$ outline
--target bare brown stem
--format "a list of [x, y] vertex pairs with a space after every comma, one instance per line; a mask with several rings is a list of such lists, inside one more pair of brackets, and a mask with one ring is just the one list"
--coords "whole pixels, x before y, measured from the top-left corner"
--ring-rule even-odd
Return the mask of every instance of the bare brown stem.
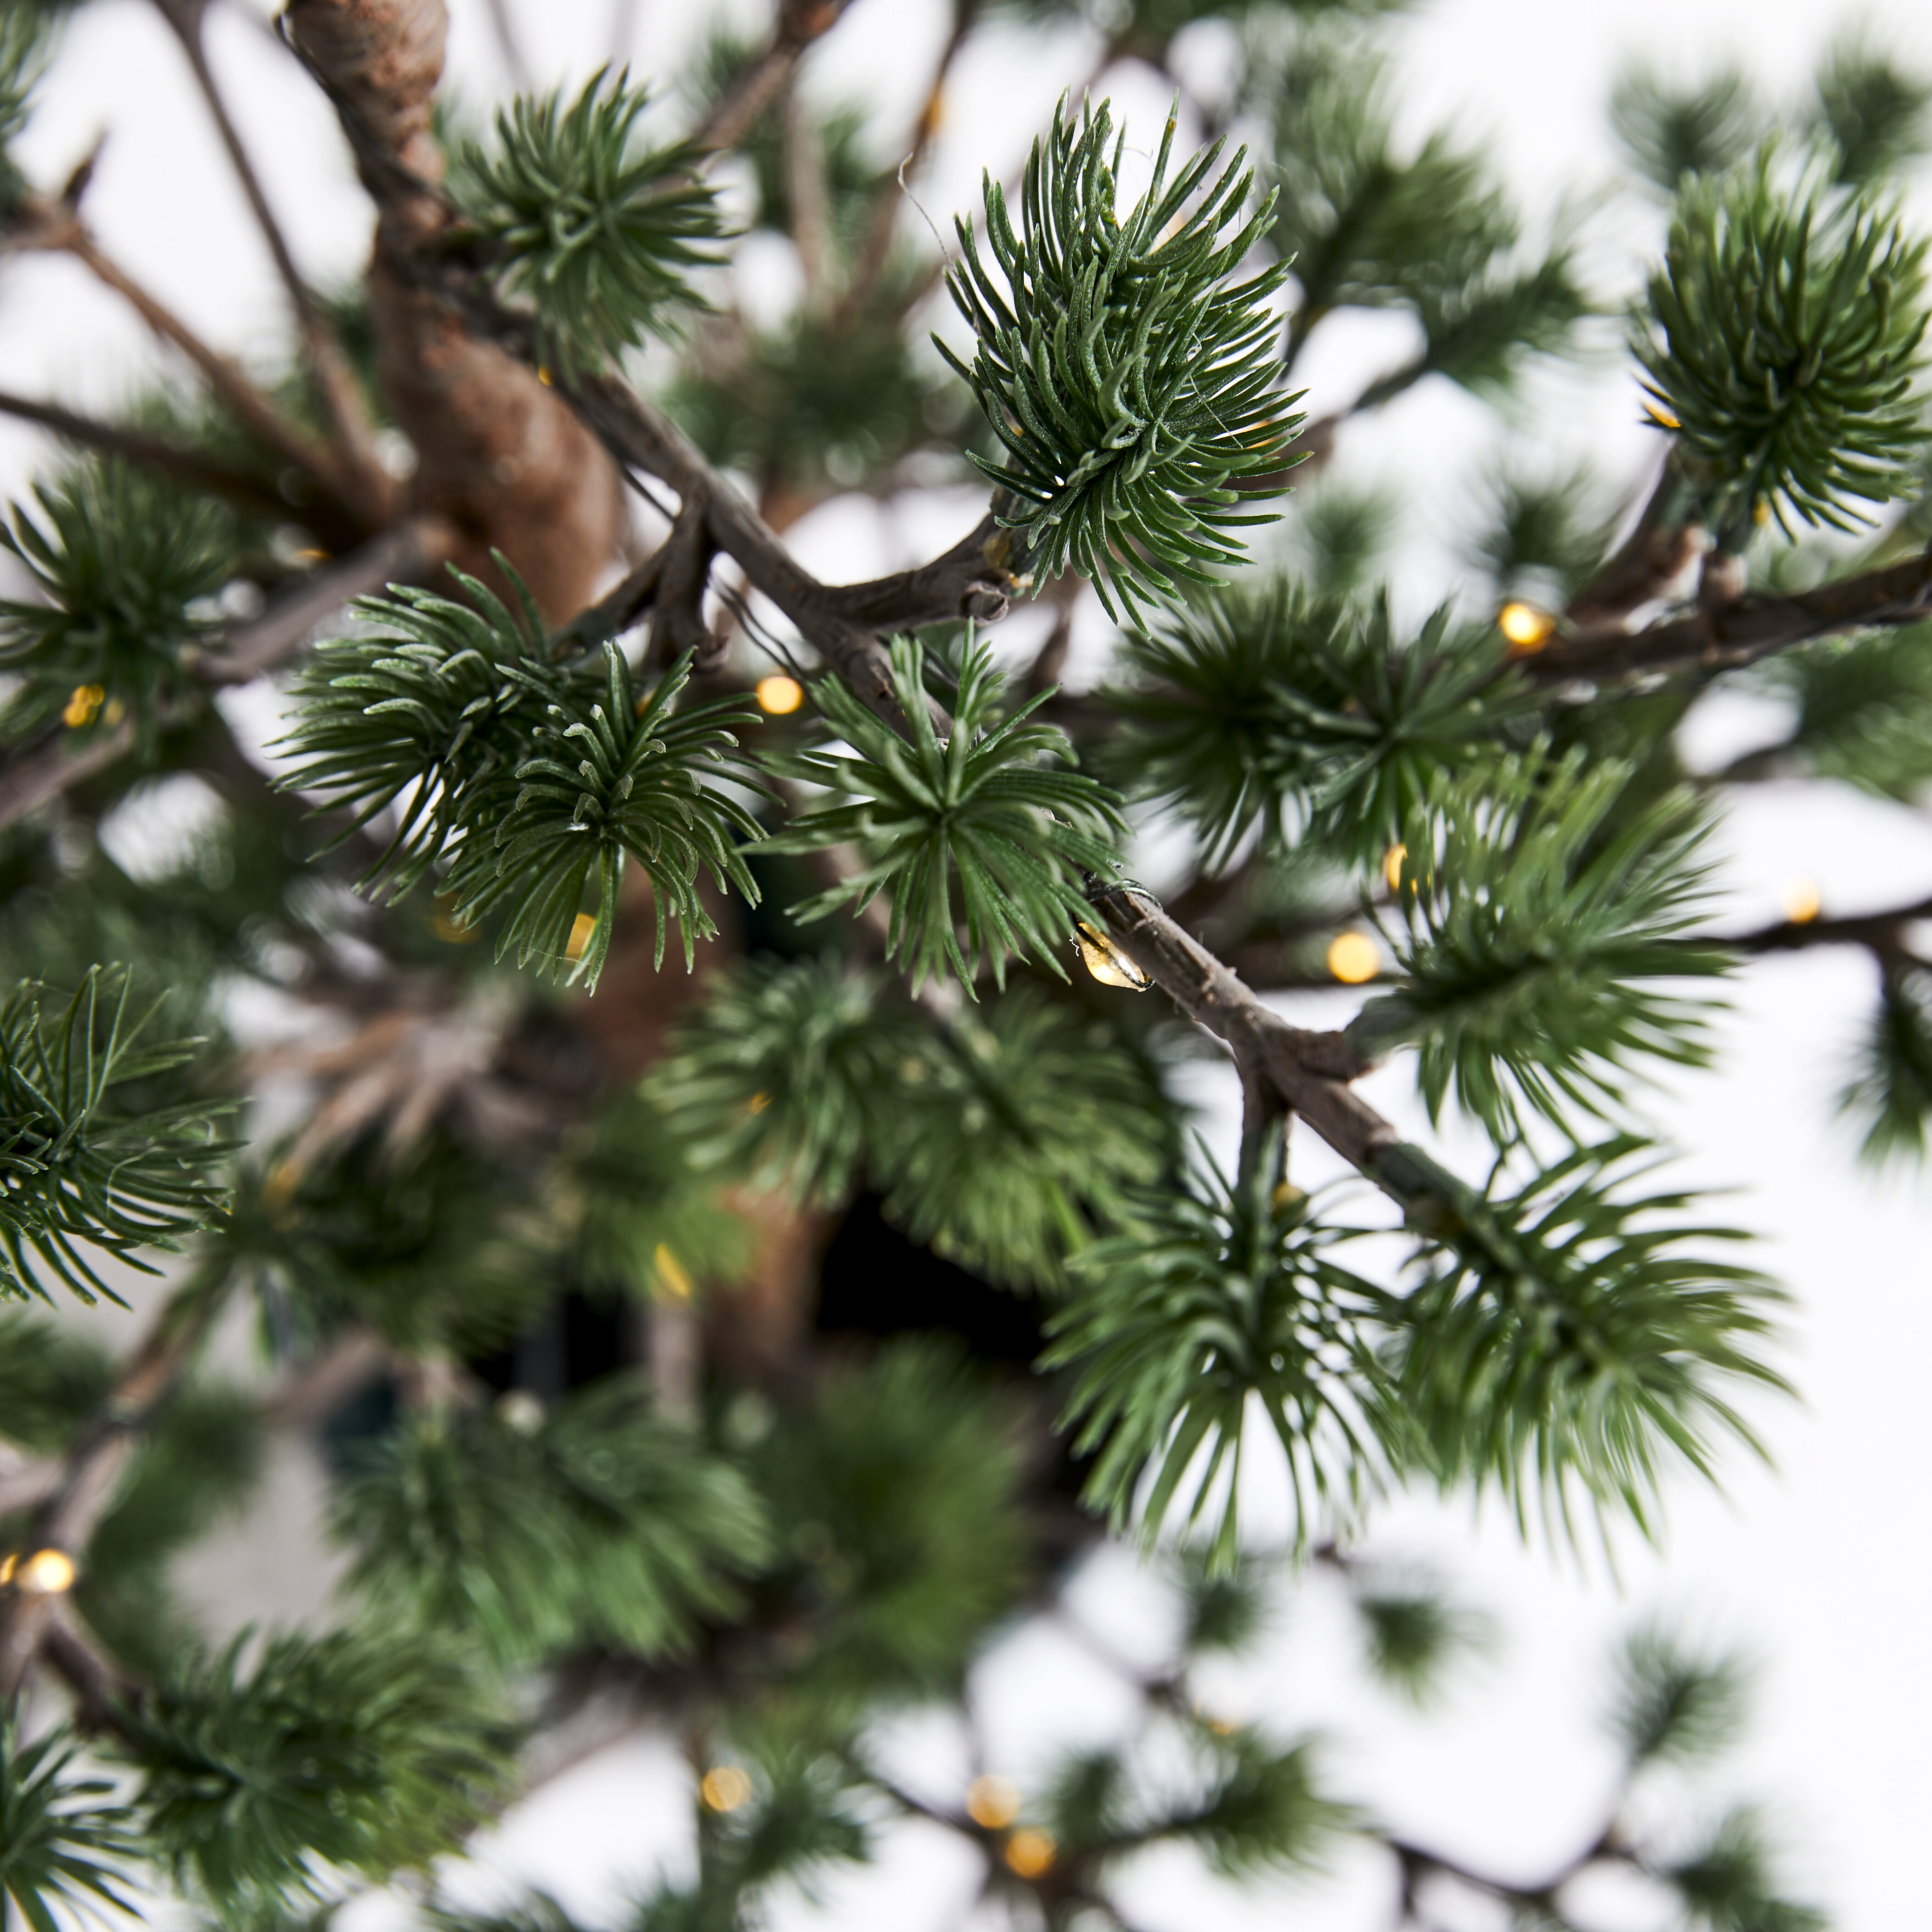
[[159, 470], [194, 489], [206, 492], [259, 514], [284, 518], [303, 514], [281, 496], [270, 479], [254, 471], [222, 463], [194, 448], [90, 417], [53, 404], [0, 392], [0, 413], [39, 424], [70, 442]]
[[58, 246], [87, 267], [98, 280], [125, 299], [156, 334], [180, 350], [202, 374], [210, 390], [241, 424], [257, 436], [282, 460], [295, 466], [366, 527], [367, 520], [343, 490], [338, 465], [328, 452], [289, 422], [234, 360], [212, 349], [168, 308], [102, 251], [86, 229], [76, 221], [69, 226]]
[[712, 149], [728, 149], [739, 145], [784, 87], [806, 49], [836, 25], [851, 0], [783, 0], [771, 44], [739, 73], [700, 122], [692, 137], [700, 146]]
[[374, 424], [347, 359], [299, 272], [209, 68], [202, 32], [208, 0], [155, 0], [158, 9], [176, 32], [290, 302], [307, 364], [346, 464], [344, 481], [370, 524], [383, 521], [398, 492], [376, 454]]
[[1553, 638], [1544, 649], [1520, 661], [1532, 682], [1547, 686], [1579, 680], [1616, 680], [1652, 673], [1694, 670], [1709, 673], [1741, 668], [1820, 636], [1846, 630], [1917, 623], [1932, 616], [1932, 552], [1802, 592], [1748, 594], [1722, 606], [1660, 622], [1636, 632], [1586, 632]]
[[[131, 1452], [182, 1378], [226, 1302], [226, 1275], [206, 1272], [193, 1277], [170, 1297], [116, 1381], [114, 1388], [63, 1460], [59, 1481], [37, 1510], [29, 1532], [28, 1547], [62, 1551], [78, 1562], [112, 1499]], [[44, 1642], [58, 1618], [62, 1599], [59, 1593], [28, 1594], [16, 1586], [0, 1595], [0, 1706], [15, 1700]]]

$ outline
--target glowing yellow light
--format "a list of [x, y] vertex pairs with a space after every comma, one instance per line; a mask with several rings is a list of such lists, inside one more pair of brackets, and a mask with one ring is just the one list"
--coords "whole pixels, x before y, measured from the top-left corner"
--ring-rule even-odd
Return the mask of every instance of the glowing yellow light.
[[106, 698], [105, 689], [99, 685], [90, 684], [76, 687], [62, 714], [63, 723], [70, 728], [80, 728], [92, 722]]
[[771, 1102], [771, 1097], [769, 1094], [761, 1091], [754, 1094], [748, 1104], [748, 1111], [754, 1116], [760, 1114], [768, 1108]]
[[1390, 890], [1396, 890], [1400, 888], [1403, 863], [1407, 856], [1406, 844], [1397, 843], [1390, 846], [1384, 855], [1382, 866], [1384, 875]]
[[1028, 1881], [1041, 1876], [1052, 1867], [1058, 1847], [1052, 1834], [1036, 1828], [1027, 1828], [1015, 1833], [1005, 1846], [1004, 1855], [1006, 1863], [1017, 1876]]
[[1822, 909], [1822, 897], [1817, 887], [1810, 879], [1799, 878], [1788, 881], [1780, 892], [1780, 907], [1787, 921], [1795, 924], [1805, 924], [1816, 920]]
[[76, 1579], [76, 1567], [71, 1558], [63, 1550], [49, 1547], [39, 1552], [17, 1564], [14, 1580], [21, 1591], [32, 1594], [51, 1595], [63, 1594], [70, 1588]]
[[707, 1771], [700, 1782], [700, 1790], [703, 1802], [708, 1808], [718, 1812], [731, 1812], [745, 1804], [752, 1795], [752, 1783], [748, 1774], [735, 1766], [720, 1766]]
[[431, 923], [436, 938], [447, 943], [466, 945], [476, 943], [482, 936], [481, 926], [463, 922], [459, 915], [456, 895], [449, 892], [436, 895]]
[[4, 1586], [11, 1581], [17, 1561], [16, 1554], [10, 1552], [3, 1558], [0, 1558], [0, 1586]]
[[1364, 983], [1376, 978], [1382, 969], [1382, 956], [1375, 941], [1366, 934], [1356, 931], [1340, 934], [1330, 944], [1325, 959], [1329, 970], [1336, 980], [1351, 985]]
[[1076, 925], [1075, 940], [1082, 960], [1091, 976], [1101, 984], [1132, 990], [1145, 990], [1153, 983], [1148, 975], [1102, 930], [1082, 920]]
[[1681, 428], [1680, 419], [1667, 409], [1654, 402], [1646, 402], [1646, 407], [1649, 419], [1654, 426], [1675, 431]]
[[566, 949], [566, 958], [573, 962], [580, 960], [588, 949], [596, 927], [596, 916], [586, 913], [580, 913], [574, 919]]
[[693, 1298], [694, 1289], [691, 1277], [672, 1249], [667, 1244], [659, 1243], [654, 1250], [652, 1261], [662, 1298], [687, 1304]]
[[760, 678], [755, 686], [754, 696], [760, 708], [771, 716], [787, 716], [797, 710], [803, 701], [804, 691], [798, 680], [786, 674], [775, 674]]
[[546, 366], [539, 366], [536, 372], [539, 382], [546, 386], [553, 386], [553, 377], [550, 369]]
[[983, 1775], [974, 1780], [967, 1794], [966, 1808], [968, 1816], [976, 1824], [990, 1830], [1004, 1829], [1018, 1816], [1021, 1802], [1019, 1791], [1009, 1781], [997, 1776]]
[[1547, 613], [1522, 600], [1513, 600], [1503, 604], [1497, 619], [1498, 626], [1515, 652], [1528, 653], [1544, 647], [1555, 628], [1554, 619]]
[[326, 550], [315, 548], [299, 549], [293, 553], [292, 560], [296, 563], [305, 566], [314, 566], [329, 561], [330, 553]]
[[286, 1207], [294, 1196], [302, 1177], [302, 1163], [292, 1158], [284, 1158], [272, 1167], [264, 1180], [262, 1190], [263, 1204], [273, 1214]]

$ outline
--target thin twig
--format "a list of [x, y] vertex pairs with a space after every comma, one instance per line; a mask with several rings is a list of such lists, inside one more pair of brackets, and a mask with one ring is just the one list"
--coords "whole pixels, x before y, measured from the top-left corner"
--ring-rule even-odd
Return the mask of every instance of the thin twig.
[[777, 98], [807, 48], [835, 26], [851, 0], [783, 0], [772, 40], [766, 50], [747, 64], [710, 108], [692, 136], [699, 146], [716, 150], [736, 148]]
[[358, 506], [372, 524], [382, 521], [398, 492], [376, 452], [374, 422], [341, 346], [302, 278], [214, 80], [206, 56], [203, 28], [208, 0], [155, 0], [158, 9], [176, 33], [291, 304], [304, 355], [316, 390], [346, 461], [347, 478]]
[[1799, 592], [1748, 594], [1723, 607], [1664, 620], [1634, 632], [1597, 632], [1553, 638], [1546, 647], [1518, 661], [1532, 682], [1546, 686], [1580, 680], [1622, 679], [1652, 673], [1693, 670], [1709, 673], [1740, 668], [1823, 635], [1856, 628], [1914, 624], [1932, 616], [1932, 553], [1924, 553], [1890, 566]]
[[[204, 1272], [191, 1278], [170, 1297], [106, 1398], [62, 1460], [60, 1480], [36, 1512], [30, 1529], [29, 1546], [52, 1548], [79, 1558], [110, 1504], [132, 1450], [179, 1383], [225, 1304], [228, 1283], [225, 1274]], [[58, 1594], [24, 1594], [16, 1590], [0, 1598], [0, 1708], [14, 1701], [58, 1612]]]
[[364, 512], [343, 489], [339, 467], [328, 450], [290, 422], [232, 358], [215, 351], [172, 310], [104, 254], [86, 229], [76, 221], [68, 226], [62, 238], [52, 244], [80, 261], [104, 285], [125, 298], [155, 334], [182, 351], [202, 374], [211, 391], [242, 425], [255, 434], [284, 460], [296, 466], [350, 515], [367, 526]]
[[284, 518], [303, 514], [280, 494], [271, 479], [257, 472], [223, 463], [190, 447], [94, 418], [54, 404], [0, 391], [0, 412], [38, 424], [72, 442], [157, 470], [190, 486], [259, 514]]

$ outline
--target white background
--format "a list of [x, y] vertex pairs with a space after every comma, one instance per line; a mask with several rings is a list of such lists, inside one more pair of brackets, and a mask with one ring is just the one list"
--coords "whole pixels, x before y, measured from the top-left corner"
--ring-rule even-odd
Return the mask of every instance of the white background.
[[[1382, 1514], [1371, 1549], [1434, 1564], [1500, 1620], [1500, 1645], [1442, 1712], [1418, 1719], [1360, 1684], [1337, 1604], [1318, 1587], [1301, 1597], [1256, 1663], [1209, 1685], [1227, 1714], [1329, 1730], [1334, 1778], [1414, 1838], [1526, 1880], [1562, 1863], [1598, 1828], [1615, 1760], [1594, 1725], [1614, 1634], [1652, 1612], [1751, 1652], [1762, 1666], [1751, 1744], [1718, 1784], [1772, 1800], [1796, 1891], [1827, 1904], [1847, 1932], [1886, 1932], [1926, 1919], [1922, 1832], [1928, 1802], [1924, 1364], [1932, 1353], [1926, 1182], [1856, 1172], [1832, 1101], [1876, 978], [1864, 955], [1824, 951], [1759, 962], [1738, 982], [1718, 1070], [1679, 1081], [1653, 1105], [1696, 1179], [1738, 1187], [1729, 1217], [1763, 1231], [1766, 1261], [1794, 1294], [1786, 1364], [1804, 1400], [1756, 1410], [1776, 1467], [1730, 1458], [1719, 1495], [1687, 1479], [1675, 1486], [1661, 1547], [1620, 1540], [1616, 1568], [1522, 1544], [1502, 1515], [1408, 1498]], [[1532, 212], [1610, 182], [1616, 162], [1602, 110], [1613, 74], [1638, 51], [1679, 76], [1735, 55], [1772, 94], [1796, 94], [1842, 14], [1824, 0], [1432, 0], [1396, 35], [1402, 104], [1418, 135], [1442, 119], [1491, 141]], [[74, 26], [22, 156], [43, 184], [56, 184], [100, 132], [109, 136], [87, 208], [106, 245], [221, 346], [256, 355], [280, 333], [280, 293], [170, 39], [138, 0], [99, 0]], [[660, 1862], [687, 1857], [686, 1772], [669, 1747], [644, 1741], [611, 1753], [538, 1794], [455, 1882], [467, 1896], [499, 1895], [506, 1874], [536, 1879], [591, 1918], [610, 1918]], [[1911, 901], [1932, 890], [1932, 826], [1922, 814], [1822, 788], [1766, 785], [1731, 805], [1724, 926], [1768, 920], [1786, 881], [1816, 880], [1833, 914]], [[304, 268], [324, 283], [352, 274], [366, 251], [370, 220], [328, 112], [254, 20], [218, 9], [212, 23], [217, 65]], [[1397, 584], [1405, 608], [1424, 608], [1448, 586], [1479, 459], [1502, 434], [1491, 412], [1434, 384], [1345, 434], [1336, 473], [1399, 483], [1417, 536]], [[0, 383], [105, 412], [131, 392], [154, 355], [140, 327], [64, 261], [28, 260], [0, 275]], [[1007, 172], [1061, 88], [1088, 78], [1095, 42], [1074, 30], [989, 38], [956, 71], [940, 149], [916, 188], [940, 226], [976, 200], [979, 169]], [[996, 1768], [1026, 1782], [1056, 1748], [1106, 1734], [1127, 1714], [1120, 1688], [1061, 1630], [1040, 1623], [1016, 1632], [986, 1661], [976, 1689]], [[1130, 1892], [1141, 1926], [1369, 1928], [1388, 1922], [1390, 1876], [1372, 1855], [1344, 1856], [1324, 1880], [1236, 1895], [1166, 1853], [1142, 1861]], [[944, 27], [934, 0], [860, 0], [811, 64], [815, 92], [874, 104], [888, 131], [908, 126]], [[1590, 374], [1538, 384], [1516, 440], [1555, 458], [1586, 455], [1618, 489], [1636, 490], [1653, 458], [1628, 370], [1610, 347]], [[827, 1923], [916, 1931], [966, 1923], [977, 1867], [945, 1834], [921, 1826], [892, 1837], [881, 1868], [836, 1887]], [[314, 1592], [289, 1580], [287, 1552], [304, 1546], [314, 1470], [278, 1468], [272, 1511], [186, 1580], [226, 1622]], [[833, 576], [868, 574], [937, 548], [974, 514], [964, 500], [894, 512], [830, 505], [794, 533], [808, 561]], [[1115, 1552], [1097, 1558], [1074, 1591], [1081, 1611], [1125, 1652], [1156, 1659], [1167, 1612], [1160, 1593]], [[586, 74], [608, 52], [606, 8], [554, 0], [518, 14], [532, 67], [544, 82]], [[1316, 410], [1335, 406], [1401, 352], [1400, 328], [1344, 318], [1318, 339], [1304, 368]], [[1586, 229], [1602, 286], [1620, 298], [1658, 237], [1658, 219], [1634, 197], [1603, 206]], [[503, 86], [480, 5], [457, 3], [450, 67], [461, 100], [479, 110]], [[709, 8], [644, 0], [630, 58], [644, 74], [670, 71]], [[908, 1722], [895, 1754], [935, 1795], [957, 1802], [960, 1745], [940, 1725]], [[1711, 703], [1691, 723], [1693, 752], [1717, 764], [1775, 724], [1742, 700]], [[1876, 40], [1932, 68], [1932, 8], [1893, 0], [1864, 15]], [[1107, 89], [1150, 142], [1166, 98], [1156, 76], [1121, 68]], [[0, 421], [0, 484], [16, 494], [43, 453], [33, 433]], [[1367, 1083], [1368, 1097], [1420, 1135], [1424, 1128], [1399, 1066]], [[1606, 1894], [1588, 1905], [1593, 1924], [1646, 1923], [1648, 1900]], [[1340, 992], [1283, 1002], [1296, 1018], [1336, 1024], [1356, 1004]], [[766, 246], [748, 295], [767, 306], [782, 301], [787, 264]], [[1226, 44], [1208, 29], [1180, 55], [1211, 77]], [[1200, 1095], [1226, 1126], [1229, 1083], [1203, 1069]], [[370, 1900], [351, 1921], [370, 1932], [402, 1908]], [[1302, 1148], [1304, 1178], [1325, 1171], [1321, 1149]], [[1480, 1150], [1450, 1136], [1448, 1150], [1473, 1169]]]

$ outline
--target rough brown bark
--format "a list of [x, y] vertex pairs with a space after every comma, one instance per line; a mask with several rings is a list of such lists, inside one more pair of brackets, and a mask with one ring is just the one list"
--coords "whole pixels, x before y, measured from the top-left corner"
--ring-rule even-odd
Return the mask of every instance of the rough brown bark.
[[412, 493], [416, 508], [446, 515], [461, 534], [455, 562], [485, 579], [494, 575], [489, 553], [499, 549], [522, 574], [548, 621], [559, 624], [587, 604], [617, 549], [623, 523], [621, 490], [616, 470], [596, 439], [534, 370], [470, 333], [402, 266], [446, 233], [454, 218], [439, 192], [444, 158], [431, 134], [431, 101], [442, 71], [446, 20], [442, 0], [292, 0], [286, 17], [292, 38], [335, 101], [356, 152], [361, 175], [380, 211], [370, 287], [381, 380], [391, 407], [418, 454]]

